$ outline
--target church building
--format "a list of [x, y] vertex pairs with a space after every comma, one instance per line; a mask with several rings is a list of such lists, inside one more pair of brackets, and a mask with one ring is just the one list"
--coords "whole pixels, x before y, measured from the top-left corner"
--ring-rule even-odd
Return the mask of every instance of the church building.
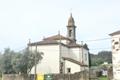
[[[29, 43], [28, 46], [29, 50], [32, 51], [37, 50], [38, 52], [42, 52], [44, 53], [43, 58], [36, 66], [36, 73], [39, 74], [60, 73], [72, 73], [79, 72], [83, 70], [88, 69], [89, 65], [89, 49], [86, 44], [78, 44], [76, 38], [76, 28], [74, 19], [71, 14], [68, 20], [68, 23], [66, 29], [67, 27], [67, 36], [64, 36], [58, 33], [57, 35], [54, 35], [43, 39], [43, 40], [36, 42]], [[34, 74], [35, 67], [33, 67], [31, 71], [31, 74]]]

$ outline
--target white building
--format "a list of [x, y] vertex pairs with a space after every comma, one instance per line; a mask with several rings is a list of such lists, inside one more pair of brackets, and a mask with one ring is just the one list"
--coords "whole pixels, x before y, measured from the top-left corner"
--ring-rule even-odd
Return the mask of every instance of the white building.
[[112, 56], [113, 70], [113, 80], [120, 80], [120, 31], [116, 31], [116, 32], [110, 34], [111, 37], [112, 35]]
[[[44, 54], [42, 61], [38, 64], [37, 65], [37, 70], [36, 68], [37, 73], [41, 74], [56, 73], [69, 73], [67, 72], [73, 73], [78, 72], [85, 69], [88, 69], [89, 63], [89, 50], [86, 44], [83, 45], [77, 44], [76, 39], [76, 28], [74, 20], [72, 16], [72, 13], [70, 17], [68, 20], [67, 31], [67, 35], [66, 37], [59, 34], [48, 37], [43, 39], [42, 41], [30, 43], [28, 44], [29, 50], [31, 50], [32, 51], [37, 49], [37, 51], [45, 53]], [[31, 71], [31, 74], [34, 74], [34, 68], [36, 67], [33, 67]]]

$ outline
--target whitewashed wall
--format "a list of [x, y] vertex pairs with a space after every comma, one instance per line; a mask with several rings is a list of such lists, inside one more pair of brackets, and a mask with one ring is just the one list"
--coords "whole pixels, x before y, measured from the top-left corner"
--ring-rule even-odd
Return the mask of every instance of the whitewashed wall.
[[88, 50], [84, 49], [85, 48], [80, 48], [80, 58], [81, 62], [82, 62], [87, 65], [89, 65], [89, 54]]
[[81, 71], [80, 65], [76, 64], [66, 60], [65, 63], [65, 73], [67, 73], [67, 68], [70, 68], [71, 69], [71, 73], [73, 73]]
[[61, 51], [62, 57], [66, 57], [71, 58], [75, 60], [77, 60], [77, 54], [76, 56], [75, 51], [78, 52], [76, 50], [72, 50], [72, 49], [65, 46], [61, 46]]
[[61, 53], [62, 57], [69, 57], [69, 48], [65, 46], [61, 45]]
[[[59, 73], [59, 60], [60, 54], [59, 56], [60, 52], [60, 48], [61, 50], [61, 57], [66, 57], [71, 58], [78, 61], [82, 61], [83, 58], [83, 62], [86, 64], [88, 64], [89, 60], [88, 62], [89, 58], [88, 60], [88, 50], [84, 49], [83, 50], [83, 56], [82, 53], [82, 49], [80, 48], [69, 48], [66, 46], [57, 44], [55, 45], [41, 45], [37, 46], [37, 50], [37, 51], [45, 53], [44, 54], [42, 61], [38, 64], [37, 65], [37, 73], [43, 74], [54, 73]], [[66, 60], [65, 62], [64, 69], [66, 73], [67, 68], [71, 68], [71, 73], [77, 72], [84, 69], [82, 68], [84, 67], [80, 67], [80, 65], [70, 62]], [[28, 48], [32, 51], [36, 50], [36, 47], [34, 46]], [[34, 66], [31, 71], [32, 74], [34, 74]]]
[[80, 62], [80, 56], [81, 52], [80, 54], [80, 48], [70, 48], [70, 52], [74, 55], [75, 55], [74, 59]]
[[[44, 53], [42, 61], [37, 65], [37, 73], [45, 74], [48, 73], [59, 73], [59, 45], [42, 45], [44, 46], [40, 45], [42, 46], [37, 46], [37, 50], [40, 52], [43, 52]], [[34, 66], [31, 71], [32, 75], [34, 72]], [[35, 46], [34, 46], [29, 49], [35, 50]]]

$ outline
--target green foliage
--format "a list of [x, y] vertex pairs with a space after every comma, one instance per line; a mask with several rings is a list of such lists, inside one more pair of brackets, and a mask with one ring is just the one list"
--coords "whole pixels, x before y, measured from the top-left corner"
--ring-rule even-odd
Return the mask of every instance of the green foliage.
[[12, 66], [12, 59], [14, 58], [15, 52], [10, 50], [9, 48], [6, 48], [3, 55], [1, 57], [1, 71], [6, 74], [12, 73], [16, 73], [15, 72]]
[[[31, 52], [28, 50], [24, 50], [23, 53], [23, 57], [22, 55], [21, 62], [23, 63], [20, 63], [24, 66], [21, 67], [21, 71], [24, 73], [29, 73], [34, 65], [35, 65], [35, 60], [37, 65], [42, 58], [43, 53], [41, 52], [42, 53], [38, 52], [33, 51], [35, 52]], [[25, 72], [25, 70], [26, 70], [26, 71]]]
[[19, 73], [26, 73], [30, 72], [30, 71], [35, 64], [35, 59], [37, 64], [42, 58], [43, 53], [41, 52], [34, 52], [36, 51], [32, 52], [31, 52], [27, 49], [26, 49], [21, 52], [15, 52], [11, 50], [8, 48], [6, 48], [3, 54], [0, 55], [0, 72], [4, 73], [4, 74]]
[[98, 80], [108, 80], [108, 78], [104, 76], [102, 76], [98, 78], [100, 79]]
[[105, 62], [112, 63], [112, 55], [111, 51], [102, 51], [97, 54], [90, 54], [90, 62], [91, 64], [89, 65], [94, 66], [99, 66], [99, 65], [104, 63]]

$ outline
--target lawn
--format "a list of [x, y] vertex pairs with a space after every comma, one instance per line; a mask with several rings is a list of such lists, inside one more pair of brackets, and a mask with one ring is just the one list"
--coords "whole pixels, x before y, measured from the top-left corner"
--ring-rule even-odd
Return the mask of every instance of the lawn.
[[98, 78], [100, 79], [98, 80], [108, 80], [107, 77], [102, 76]]

